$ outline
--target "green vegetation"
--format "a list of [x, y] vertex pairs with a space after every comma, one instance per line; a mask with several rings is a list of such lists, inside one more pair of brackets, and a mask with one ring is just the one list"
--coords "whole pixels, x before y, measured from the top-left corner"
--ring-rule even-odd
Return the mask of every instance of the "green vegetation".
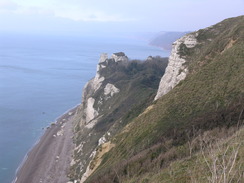
[[[109, 131], [110, 135], [106, 135], [106, 139], [108, 140], [124, 127], [130, 121], [139, 115], [148, 106], [152, 103], [157, 91], [158, 86], [161, 78], [167, 65], [168, 58], [154, 57], [151, 61], [141, 61], [135, 60], [127, 62], [115, 62], [112, 59], [105, 63], [101, 63], [106, 67], [100, 70], [100, 75], [105, 78], [101, 86], [92, 96], [95, 99], [94, 108], [99, 110], [100, 117], [96, 125], [91, 130], [79, 125], [84, 114], [81, 108], [77, 113], [75, 121], [76, 125], [75, 130], [76, 135], [73, 140], [78, 148], [82, 143], [82, 152], [78, 149], [75, 150], [74, 155], [74, 159], [76, 162], [71, 168], [68, 176], [73, 180], [80, 179], [85, 170], [80, 164], [84, 164], [84, 167], [88, 166], [86, 162], [91, 159], [90, 155], [94, 149], [96, 149], [98, 144], [98, 140]], [[120, 92], [111, 97], [104, 96], [104, 89], [108, 82], [120, 89]]]
[[190, 51], [189, 47], [188, 49], [187, 46], [185, 44], [181, 43], [179, 47], [178, 53], [182, 56], [180, 57], [183, 57], [187, 55], [189, 55]]
[[[244, 121], [244, 20], [244, 16], [235, 18], [226, 20], [208, 29], [200, 30], [198, 37], [199, 45], [192, 49], [190, 54], [184, 50], [190, 72], [186, 79], [178, 84], [172, 91], [155, 102], [146, 109], [142, 107], [143, 103], [130, 108], [129, 113], [123, 112], [127, 115], [122, 119], [128, 119], [120, 133], [115, 133], [111, 140], [116, 146], [103, 156], [103, 160], [101, 164], [91, 176], [85, 182], [104, 183], [112, 182], [116, 183], [125, 182], [131, 183], [146, 182], [150, 183], [167, 182], [179, 183], [190, 182], [210, 182], [214, 183], [221, 182], [240, 182], [244, 180], [243, 173], [244, 164], [243, 155], [244, 151], [243, 140], [243, 128], [240, 128]], [[141, 67], [136, 62], [132, 69], [127, 67], [126, 73], [133, 78], [135, 76], [133, 69]], [[144, 111], [139, 116], [137, 112], [134, 115], [132, 110], [139, 112]], [[136, 93], [144, 92], [141, 88]], [[123, 98], [130, 94], [126, 93]]]
[[[141, 113], [151, 102], [157, 91], [157, 87], [167, 65], [167, 58], [156, 57], [151, 61], [143, 61], [134, 60], [127, 63], [118, 63], [111, 61], [107, 63], [106, 68], [102, 69], [100, 74], [106, 78], [101, 88], [104, 88], [107, 83], [113, 83], [116, 87], [120, 89], [119, 94], [112, 97], [102, 104], [99, 103], [97, 99], [95, 105], [94, 103], [95, 108], [100, 108], [104, 116], [95, 128], [98, 131], [104, 130], [105, 133], [114, 123], [117, 119], [121, 121], [116, 128], [116, 131], [121, 128], [121, 125], [124, 126], [128, 120], [121, 120], [121, 116], [124, 119], [128, 118], [131, 119], [135, 117]], [[99, 90], [94, 96], [95, 99], [103, 98], [103, 90]]]
[[[218, 55], [222, 54], [226, 49], [233, 46], [237, 41], [240, 47], [242, 47], [244, 43], [243, 42], [244, 36], [243, 31], [244, 27], [243, 23], [244, 19], [244, 16], [239, 16], [241, 17], [227, 19], [215, 25], [208, 28], [199, 30], [197, 33], [198, 34], [197, 39], [199, 43], [197, 46], [192, 49], [190, 49], [191, 53], [189, 57], [187, 57], [189, 68], [189, 69], [193, 72], [202, 68], [201, 67], [210, 62]], [[232, 54], [237, 54], [233, 52]]]
[[[228, 138], [223, 140], [219, 140], [207, 146], [202, 144], [205, 142], [204, 135], [198, 138], [198, 143], [201, 137], [201, 148], [198, 153], [194, 154], [194, 156], [175, 161], [170, 164], [165, 168], [160, 171], [156, 171], [152, 173], [147, 173], [139, 177], [134, 177], [123, 182], [130, 183], [136, 182], [165, 183], [185, 183], [192, 183], [221, 182], [230, 182], [237, 183], [243, 180], [244, 158], [244, 129], [242, 128]], [[205, 133], [205, 135], [209, 133]]]

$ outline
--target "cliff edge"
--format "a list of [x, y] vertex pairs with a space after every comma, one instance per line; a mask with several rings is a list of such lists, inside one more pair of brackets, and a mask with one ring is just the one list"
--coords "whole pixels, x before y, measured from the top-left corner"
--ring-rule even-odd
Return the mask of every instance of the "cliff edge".
[[74, 139], [76, 145], [69, 175], [72, 181], [84, 182], [100, 163], [101, 157], [105, 152], [107, 152], [114, 147], [114, 144], [110, 141], [123, 127], [127, 125], [128, 121], [134, 118], [150, 104], [155, 96], [158, 87], [159, 81], [162, 76], [167, 65], [168, 58], [152, 57], [146, 61], [133, 60], [129, 60], [127, 56], [122, 52], [112, 54], [110, 57], [105, 53], [101, 54], [97, 67], [97, 71], [95, 77], [88, 82], [83, 89], [82, 102], [77, 111], [75, 117], [75, 135]]
[[190, 49], [197, 45], [197, 40], [196, 38], [198, 34], [196, 33], [191, 33], [184, 36], [173, 43], [172, 48], [171, 54], [169, 58], [169, 63], [166, 69], [166, 71], [160, 82], [158, 91], [156, 96], [155, 99], [156, 100], [166, 94], [177, 85], [180, 81], [184, 80], [186, 76], [188, 73], [188, 68], [186, 64], [187, 61], [184, 55], [182, 55], [182, 51], [183, 47], [187, 47], [185, 48]]
[[[244, 16], [227, 19], [207, 28], [185, 35], [174, 43], [172, 52], [165, 73], [162, 77], [155, 101], [134, 106], [126, 116], [130, 118], [119, 118], [123, 124], [124, 119], [128, 119], [120, 129], [113, 134], [107, 143], [98, 148], [99, 152], [95, 155], [90, 167], [95, 168], [84, 181], [91, 183], [129, 183], [134, 182], [167, 183], [193, 182], [204, 183], [212, 180], [234, 182], [240, 182], [244, 179], [243, 175], [244, 159], [243, 129], [244, 119], [244, 59]], [[134, 97], [140, 94], [144, 89], [140, 88]], [[118, 95], [121, 94], [122, 88], [116, 86], [120, 91]], [[134, 111], [135, 115], [130, 116]]]

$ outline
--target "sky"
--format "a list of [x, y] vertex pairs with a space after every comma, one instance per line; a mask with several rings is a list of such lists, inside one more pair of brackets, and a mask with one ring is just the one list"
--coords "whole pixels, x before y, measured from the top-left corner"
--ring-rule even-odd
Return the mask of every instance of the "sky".
[[242, 15], [244, 14], [244, 0], [0, 0], [0, 31], [29, 32], [39, 32], [74, 33], [93, 33], [132, 32], [148, 32], [171, 31], [192, 31], [207, 27], [227, 18]]

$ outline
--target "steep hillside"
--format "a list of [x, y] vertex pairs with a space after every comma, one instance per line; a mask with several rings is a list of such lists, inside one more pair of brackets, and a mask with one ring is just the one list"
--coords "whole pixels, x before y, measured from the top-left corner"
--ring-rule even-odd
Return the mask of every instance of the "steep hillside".
[[[85, 182], [103, 183], [114, 182], [180, 182], [240, 182], [244, 180], [243, 170], [244, 166], [243, 153], [243, 131], [242, 127], [244, 119], [244, 16], [225, 20], [211, 27], [188, 34], [175, 42], [166, 72], [161, 81], [156, 101], [142, 112], [129, 120], [120, 119], [122, 124], [127, 124], [122, 131], [117, 131], [107, 144], [100, 145], [92, 163], [101, 162], [97, 165], [91, 166], [95, 169], [90, 175]], [[141, 105], [133, 107], [133, 111], [142, 111]], [[197, 170], [197, 175], [191, 176]]]
[[143, 62], [135, 60], [129, 61], [125, 54], [121, 52], [122, 53], [115, 53], [109, 59], [107, 54], [102, 54], [98, 64], [96, 76], [88, 82], [83, 90], [82, 103], [77, 111], [75, 118], [75, 131], [76, 135], [74, 139], [76, 146], [73, 159], [69, 176], [73, 180], [81, 180], [82, 183], [91, 173], [99, 163], [99, 159], [95, 159], [99, 154], [101, 147], [105, 146], [103, 151], [109, 151], [114, 146], [109, 140], [122, 129], [131, 120], [143, 111], [147, 106], [151, 104], [156, 94], [158, 85], [161, 78], [167, 65], [168, 58], [152, 57]]

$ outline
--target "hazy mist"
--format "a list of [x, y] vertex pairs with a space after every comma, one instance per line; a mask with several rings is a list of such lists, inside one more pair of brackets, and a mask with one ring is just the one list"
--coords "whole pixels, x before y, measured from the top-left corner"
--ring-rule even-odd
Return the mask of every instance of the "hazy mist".
[[0, 31], [13, 32], [24, 32], [66, 34], [106, 34], [117, 33], [140, 32], [178, 31], [193, 31], [216, 23], [226, 18], [232, 17], [244, 14], [244, 0], [155, 0], [115, 0], [105, 0], [101, 1], [97, 0], [14, 0], [0, 0]]

